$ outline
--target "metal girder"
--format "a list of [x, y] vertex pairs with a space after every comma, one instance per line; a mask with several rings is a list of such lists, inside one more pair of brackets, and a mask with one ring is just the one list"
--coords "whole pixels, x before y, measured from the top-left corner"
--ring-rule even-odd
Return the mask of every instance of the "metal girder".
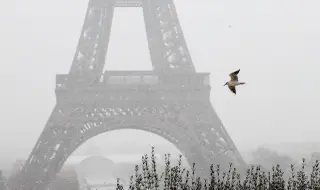
[[141, 7], [142, 5], [142, 0], [116, 0], [115, 4], [113, 5], [116, 7]]
[[161, 51], [164, 57], [165, 64], [167, 64], [164, 71], [165, 72], [192, 73], [196, 73], [195, 68], [190, 55], [182, 30], [173, 0], [148, 0], [152, 1], [155, 6], [156, 12], [152, 13], [156, 15], [156, 19], [158, 22], [163, 42], [163, 48]]
[[156, 72], [173, 73], [194, 73], [196, 72], [185, 40], [175, 7], [173, 0], [143, 0], [143, 11], [145, 22], [149, 46], [150, 54], [152, 61], [153, 67]]
[[97, 82], [97, 77], [102, 74], [105, 63], [106, 55], [108, 47], [112, 23], [114, 10], [114, 0], [90, 0], [88, 6], [85, 18], [80, 37], [73, 60], [72, 65], [70, 71], [68, 75], [67, 83], [70, 84], [70, 89], [72, 86], [81, 87], [85, 87], [93, 83]]

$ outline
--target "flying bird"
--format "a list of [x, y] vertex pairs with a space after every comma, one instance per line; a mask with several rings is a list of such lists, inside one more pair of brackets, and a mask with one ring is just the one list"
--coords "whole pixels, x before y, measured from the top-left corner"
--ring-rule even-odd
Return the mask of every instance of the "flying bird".
[[245, 82], [239, 82], [238, 80], [238, 76], [237, 76], [240, 71], [240, 69], [230, 74], [229, 75], [231, 79], [230, 81], [226, 82], [224, 86], [227, 85], [228, 85], [229, 88], [231, 92], [234, 92], [232, 93], [236, 94], [236, 86], [245, 84]]

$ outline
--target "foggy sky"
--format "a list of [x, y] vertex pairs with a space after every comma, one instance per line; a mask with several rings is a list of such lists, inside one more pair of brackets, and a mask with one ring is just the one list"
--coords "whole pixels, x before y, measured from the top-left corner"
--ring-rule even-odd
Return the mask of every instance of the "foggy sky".
[[[316, 0], [265, 0], [261, 1], [251, 0], [234, 1], [228, 0], [176, 0], [176, 6], [191, 55], [197, 71], [211, 72], [211, 102], [239, 149], [248, 149], [270, 141], [277, 143], [291, 141], [316, 141], [319, 137], [319, 119], [315, 116], [319, 114], [319, 98], [320, 94], [318, 73], [320, 68], [320, 28], [319, 24], [320, 14], [319, 10], [320, 2]], [[31, 0], [13, 0], [0, 2], [0, 19], [1, 27], [0, 44], [1, 58], [0, 81], [1, 85], [0, 114], [0, 149], [3, 157], [12, 154], [27, 157], [39, 136], [55, 104], [55, 75], [59, 73], [68, 73], [79, 37], [84, 18], [88, 0], [49, 1]], [[151, 67], [141, 9], [132, 8], [116, 8], [105, 69], [120, 70], [149, 70]], [[238, 93], [235, 97], [223, 84], [229, 79], [228, 74], [240, 68], [239, 80], [248, 84], [238, 88]], [[116, 132], [128, 141], [137, 142], [143, 138], [131, 137], [132, 133]], [[117, 142], [118, 136], [109, 135], [106, 144]], [[153, 141], [150, 136], [144, 141]], [[158, 139], [158, 144], [165, 141]]]

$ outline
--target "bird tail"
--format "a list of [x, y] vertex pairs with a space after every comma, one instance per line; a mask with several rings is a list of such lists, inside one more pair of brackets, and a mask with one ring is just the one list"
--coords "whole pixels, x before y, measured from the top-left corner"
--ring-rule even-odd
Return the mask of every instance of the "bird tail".
[[240, 82], [240, 86], [241, 85], [247, 84], [244, 82]]

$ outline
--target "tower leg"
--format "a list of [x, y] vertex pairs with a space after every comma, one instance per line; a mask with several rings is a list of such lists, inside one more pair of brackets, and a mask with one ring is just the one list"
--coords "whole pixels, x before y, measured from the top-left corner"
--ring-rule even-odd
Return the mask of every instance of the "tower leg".
[[179, 116], [181, 121], [182, 121], [189, 126], [184, 128], [187, 130], [191, 130], [196, 136], [198, 148], [202, 150], [202, 154], [204, 158], [207, 165], [204, 169], [207, 172], [209, 172], [209, 168], [211, 164], [215, 165], [219, 164], [222, 170], [227, 170], [231, 162], [234, 167], [241, 168], [246, 167], [246, 164], [228, 133], [211, 105], [210, 101], [204, 101], [202, 102], [184, 104], [185, 109], [177, 108], [177, 110], [180, 110]]
[[174, 73], [176, 72], [181, 73], [195, 73], [195, 69], [187, 46], [184, 37], [178, 18], [178, 17], [173, 0], [143, 0], [143, 12], [145, 20], [146, 29], [148, 40], [150, 55], [152, 61], [153, 67], [155, 72]]
[[62, 107], [57, 105], [54, 110], [47, 123], [42, 133], [20, 173], [11, 181], [10, 186], [14, 188], [11, 189], [23, 190], [27, 189], [36, 190], [41, 190], [45, 189], [48, 184], [55, 179], [56, 173], [58, 173], [63, 165], [66, 158], [70, 153], [70, 146], [72, 141], [75, 137], [79, 137], [79, 133], [76, 127], [77, 122], [68, 116], [74, 114], [78, 111], [71, 107]]
[[80, 88], [88, 86], [98, 82], [102, 74], [105, 63], [109, 42], [114, 11], [114, 4], [115, 0], [90, 0], [88, 6], [85, 18], [80, 37], [69, 73], [67, 82], [70, 87], [76, 87]]

